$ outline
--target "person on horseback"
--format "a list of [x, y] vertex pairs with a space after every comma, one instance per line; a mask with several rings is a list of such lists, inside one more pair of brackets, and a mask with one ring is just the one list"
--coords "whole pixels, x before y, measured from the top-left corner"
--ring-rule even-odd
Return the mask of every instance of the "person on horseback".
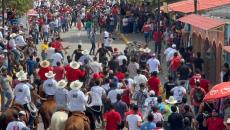
[[19, 63], [20, 57], [20, 53], [18, 49], [17, 50], [17, 45], [16, 44], [15, 37], [18, 35], [14, 33], [13, 32], [10, 36], [10, 40], [9, 41], [8, 46], [12, 51], [14, 53], [16, 62]]
[[67, 105], [68, 101], [67, 103], [68, 94], [68, 90], [65, 88], [68, 82], [67, 82], [64, 80], [60, 80], [57, 84], [55, 93], [54, 98], [55, 96], [56, 105], [57, 103], [56, 109], [57, 111], [62, 110], [67, 110]]
[[18, 113], [13, 113], [14, 117], [14, 120], [10, 122], [7, 126], [6, 130], [16, 130], [14, 129], [19, 130], [30, 130], [26, 125], [24, 121], [26, 117], [26, 112], [25, 111], [21, 111]]
[[[30, 85], [26, 82], [28, 81], [27, 77], [27, 73], [26, 73], [22, 70], [16, 74], [16, 76], [20, 82], [20, 83], [16, 85], [14, 92], [15, 97], [14, 100], [14, 104], [18, 104], [22, 106], [23, 108], [29, 112], [32, 112], [32, 110], [28, 107], [31, 106], [27, 104], [31, 104], [31, 98]], [[30, 127], [33, 127], [35, 117], [30, 114], [29, 118], [29, 122], [28, 123]]]
[[26, 44], [25, 40], [23, 36], [24, 32], [23, 31], [19, 31], [18, 35], [16, 36], [15, 41], [16, 46], [17, 46], [22, 50], [26, 47], [27, 43]]
[[49, 71], [48, 73], [45, 73], [45, 75], [48, 79], [44, 81], [43, 86], [43, 90], [46, 96], [46, 98], [52, 98], [53, 100], [54, 97], [57, 85], [57, 81], [54, 79], [55, 73], [54, 75], [53, 71]]
[[87, 97], [85, 95], [80, 89], [82, 87], [83, 83], [84, 82], [80, 82], [79, 80], [77, 80], [75, 81], [70, 84], [70, 88], [72, 89], [68, 94], [68, 108], [71, 113], [76, 112], [84, 112], [86, 109]]
[[47, 76], [46, 78], [45, 73], [50, 72], [48, 71], [52, 71], [52, 67], [50, 67], [50, 62], [46, 60], [42, 61], [40, 63], [40, 69], [39, 67], [38, 75], [41, 81], [43, 81], [47, 80]]

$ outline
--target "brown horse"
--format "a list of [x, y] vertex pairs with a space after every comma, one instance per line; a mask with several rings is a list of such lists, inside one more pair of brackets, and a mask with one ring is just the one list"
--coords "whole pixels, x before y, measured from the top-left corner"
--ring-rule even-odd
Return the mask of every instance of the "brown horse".
[[54, 99], [50, 98], [52, 99], [46, 99], [48, 100], [44, 102], [41, 107], [39, 111], [40, 116], [41, 115], [44, 126], [44, 128], [45, 130], [49, 128], [51, 121], [52, 116], [55, 111], [56, 107], [56, 103]]
[[26, 122], [28, 122], [29, 116], [29, 112], [25, 110], [22, 106], [15, 104], [14, 106], [6, 110], [5, 112], [1, 113], [0, 118], [0, 130], [6, 130], [6, 128], [9, 122], [14, 121], [12, 120], [16, 120], [14, 118], [14, 114], [17, 113], [19, 113], [21, 111], [25, 111], [27, 113], [27, 117], [25, 121]]
[[66, 123], [66, 125], [65, 130], [90, 130], [90, 122], [87, 116], [85, 116], [85, 113], [81, 112], [74, 112], [68, 119]]

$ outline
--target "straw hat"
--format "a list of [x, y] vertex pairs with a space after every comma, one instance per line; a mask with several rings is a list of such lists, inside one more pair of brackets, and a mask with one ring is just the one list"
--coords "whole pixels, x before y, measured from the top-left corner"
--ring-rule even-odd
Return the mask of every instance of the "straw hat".
[[80, 67], [80, 63], [76, 62], [77, 61], [73, 61], [70, 63], [70, 67], [74, 69], [78, 69]]
[[177, 99], [176, 101], [173, 96], [170, 96], [169, 99], [166, 99], [165, 102], [169, 104], [176, 104], [177, 103]]
[[49, 71], [48, 73], [45, 73], [45, 77], [49, 78], [53, 78], [56, 74], [53, 73], [53, 71]]
[[176, 48], [176, 44], [172, 44], [172, 48]]
[[12, 33], [10, 36], [10, 38], [13, 38], [17, 36], [17, 34], [16, 33]]
[[26, 73], [22, 70], [20, 71], [17, 73], [16, 72], [16, 77], [17, 77], [19, 81], [24, 81], [28, 80], [27, 77], [27, 73]]
[[150, 53], [151, 51], [151, 49], [147, 48], [146, 47], [143, 51], [146, 53]]
[[57, 88], [65, 88], [67, 84], [68, 83], [64, 80], [60, 80], [57, 84]]
[[70, 88], [73, 90], [77, 90], [81, 88], [83, 84], [83, 83], [78, 80], [75, 81], [74, 81], [70, 84]]
[[19, 35], [24, 34], [24, 32], [20, 30], [19, 33]]
[[46, 60], [42, 61], [41, 60], [40, 65], [41, 67], [46, 68], [50, 66], [50, 62]]
[[87, 50], [85, 50], [83, 51], [82, 52], [83, 55], [88, 55], [89, 53], [89, 51]]

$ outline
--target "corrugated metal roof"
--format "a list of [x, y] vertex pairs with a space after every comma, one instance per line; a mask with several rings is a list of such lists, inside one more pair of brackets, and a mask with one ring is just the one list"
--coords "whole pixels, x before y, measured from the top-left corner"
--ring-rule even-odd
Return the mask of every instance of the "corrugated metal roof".
[[186, 23], [199, 28], [205, 30], [209, 30], [225, 24], [224, 22], [214, 19], [207, 17], [194, 14], [190, 14], [192, 15], [188, 15], [178, 19], [180, 21], [184, 23]]
[[[168, 5], [168, 10], [171, 11], [175, 11], [185, 13], [189, 13], [194, 12], [194, 0], [184, 0], [184, 1], [173, 3]], [[229, 4], [230, 4], [230, 0], [198, 0], [198, 5], [197, 7], [198, 11], [201, 10], [205, 10], [217, 7], [223, 6]]]

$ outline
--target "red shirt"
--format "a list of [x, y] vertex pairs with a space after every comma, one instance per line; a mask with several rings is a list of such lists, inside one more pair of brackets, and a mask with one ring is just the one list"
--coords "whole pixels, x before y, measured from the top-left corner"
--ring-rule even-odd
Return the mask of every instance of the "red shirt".
[[171, 61], [171, 69], [174, 71], [178, 71], [176, 70], [180, 67], [181, 63], [181, 57], [179, 56], [175, 57], [174, 56], [172, 60]]
[[[192, 88], [191, 93], [191, 98], [194, 99], [194, 98], [195, 94], [194, 96], [196, 88]], [[196, 106], [200, 106], [201, 102], [197, 102], [194, 100], [193, 99], [192, 105]], [[204, 89], [202, 87], [201, 89], [205, 96], [206, 93]]]
[[80, 78], [85, 76], [85, 72], [81, 71], [80, 69], [76, 69], [70, 68], [71, 69], [67, 69], [66, 72], [66, 77], [69, 82], [76, 81], [74, 80], [79, 80]]
[[207, 94], [209, 91], [209, 87], [210, 81], [205, 79], [201, 79], [200, 82], [201, 89], [202, 87], [206, 92]]
[[125, 90], [124, 91], [122, 95], [121, 100], [127, 104], [128, 106], [130, 104], [130, 100], [131, 90], [127, 87], [123, 86], [120, 88]]
[[150, 31], [151, 29], [149, 24], [145, 24], [143, 27], [143, 32], [146, 33]]
[[208, 130], [223, 130], [225, 127], [224, 123], [222, 122], [224, 122], [222, 118], [216, 117], [210, 117], [212, 118], [208, 118], [207, 121], [207, 126]]
[[160, 93], [159, 92], [160, 79], [158, 77], [152, 76], [148, 81], [149, 88], [150, 90], [154, 90], [156, 94], [156, 96], [159, 96]]
[[125, 78], [125, 74], [121, 72], [118, 72], [118, 74], [117, 72], [115, 76], [119, 79], [117, 80], [123, 80]]
[[107, 123], [106, 124], [106, 130], [117, 130], [118, 128], [118, 123], [120, 123], [122, 119], [121, 118], [120, 114], [117, 112], [113, 110], [112, 111], [106, 112], [104, 115], [104, 121], [105, 119]]
[[38, 72], [38, 76], [39, 74], [40, 79], [44, 81], [45, 80], [47, 80], [47, 76], [46, 78], [45, 73], [49, 73], [47, 72], [52, 71], [52, 68], [50, 67], [45, 68], [41, 67], [40, 68]]
[[63, 47], [60, 41], [55, 41], [52, 43], [52, 47], [58, 50], [58, 51], [62, 51], [63, 49]]
[[64, 77], [65, 71], [64, 67], [60, 66], [55, 66], [53, 70], [53, 71], [56, 75], [55, 76], [55, 80], [58, 81], [62, 80]]
[[[158, 32], [156, 30], [153, 35], [154, 40], [155, 44], [158, 44], [159, 39], [158, 34]], [[162, 37], [162, 33], [160, 33], [160, 39]]]
[[201, 79], [201, 75], [200, 74], [196, 74], [193, 76], [192, 77], [189, 82], [189, 85], [193, 88], [195, 86], [195, 82], [196, 80], [200, 80]]

